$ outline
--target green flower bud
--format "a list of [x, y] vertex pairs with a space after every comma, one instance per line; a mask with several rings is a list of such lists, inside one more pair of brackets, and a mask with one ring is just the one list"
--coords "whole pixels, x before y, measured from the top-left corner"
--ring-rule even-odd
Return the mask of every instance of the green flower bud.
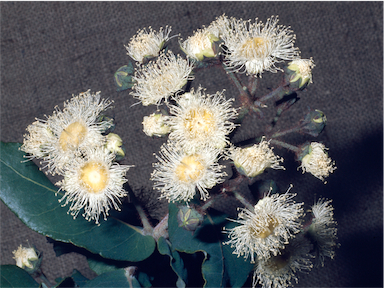
[[327, 120], [325, 114], [321, 111], [316, 109], [310, 111], [301, 122], [301, 127], [300, 132], [308, 134], [312, 136], [316, 137], [322, 132], [325, 127]]
[[135, 81], [132, 77], [134, 74], [134, 70], [133, 66], [131, 62], [129, 62], [129, 64], [121, 67], [115, 72], [114, 77], [115, 82], [117, 91], [122, 91], [133, 87], [135, 83]]
[[299, 90], [303, 90], [309, 83], [312, 83], [312, 68], [315, 67], [314, 61], [313, 61], [311, 57], [310, 59], [299, 59], [291, 61], [285, 69], [285, 75], [286, 81], [291, 84], [290, 85], [291, 87]]
[[125, 157], [125, 153], [122, 140], [120, 136], [114, 133], [110, 133], [106, 136], [107, 138], [107, 140], [105, 146], [107, 149], [107, 150], [116, 155], [116, 160], [118, 161]]
[[18, 249], [12, 252], [15, 256], [13, 257], [16, 261], [16, 265], [21, 268], [25, 270], [30, 274], [32, 274], [38, 269], [39, 269], [42, 259], [42, 253], [41, 253], [34, 248], [32, 247], [27, 248], [20, 245]]
[[195, 231], [203, 221], [203, 216], [194, 209], [187, 206], [182, 206], [184, 207], [181, 207], [177, 215], [178, 226], [183, 228], [188, 231]]

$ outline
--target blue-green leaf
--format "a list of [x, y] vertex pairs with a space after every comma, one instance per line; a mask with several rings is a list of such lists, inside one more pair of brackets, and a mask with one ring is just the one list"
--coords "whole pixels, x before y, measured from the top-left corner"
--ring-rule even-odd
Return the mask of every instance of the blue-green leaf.
[[186, 230], [178, 226], [177, 218], [178, 208], [175, 204], [169, 204], [169, 236], [173, 248], [179, 251], [189, 253], [194, 253], [201, 250], [205, 256], [202, 266], [202, 272], [205, 283], [204, 287], [242, 287], [253, 267], [249, 262], [232, 254], [232, 249], [222, 243], [227, 240], [226, 235], [221, 231], [224, 225], [227, 229], [232, 227], [233, 223], [226, 220], [226, 215], [213, 210], [209, 210], [202, 224], [195, 233]]
[[187, 271], [185, 267], [184, 268], [184, 263], [178, 252], [174, 249], [169, 241], [162, 237], [160, 237], [157, 243], [158, 247], [159, 253], [163, 255], [168, 255], [170, 258], [170, 264], [173, 270], [177, 275], [179, 278], [177, 287], [181, 286], [185, 287], [185, 286], [187, 282]]
[[[81, 215], [74, 220], [67, 212], [69, 207], [62, 207], [58, 201], [59, 197], [55, 196], [57, 189], [39, 169], [33, 162], [22, 162], [24, 153], [18, 150], [21, 145], [17, 143], [6, 143], [0, 142], [1, 151], [0, 162], [1, 173], [0, 178], [0, 198], [28, 227], [39, 233], [59, 241], [71, 243], [107, 258], [119, 260], [134, 261], [140, 261], [150, 256], [154, 251], [156, 244], [152, 236], [143, 236], [139, 227], [131, 225], [113, 217], [109, 217], [107, 221], [102, 221], [99, 226], [87, 221]], [[117, 216], [123, 213], [116, 213]]]
[[20, 268], [15, 265], [1, 265], [0, 268], [0, 287], [27, 287], [31, 288], [34, 287], [38, 288], [39, 287], [39, 283], [38, 283], [24, 270]]
[[137, 288], [141, 287], [141, 286], [137, 279], [134, 277], [129, 276], [127, 271], [124, 269], [120, 269], [118, 270], [117, 270], [105, 273], [87, 282], [83, 287], [101, 287], [105, 288], [106, 287], [110, 288], [117, 287], [121, 288], [122, 287], [132, 287]]

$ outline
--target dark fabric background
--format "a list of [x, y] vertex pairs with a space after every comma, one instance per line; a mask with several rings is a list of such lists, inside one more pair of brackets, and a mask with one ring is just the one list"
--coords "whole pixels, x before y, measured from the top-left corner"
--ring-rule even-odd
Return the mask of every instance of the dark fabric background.
[[[115, 92], [113, 73], [129, 60], [124, 47], [139, 28], [151, 26], [156, 30], [165, 25], [172, 26], [171, 36], [180, 33], [184, 39], [203, 25], [207, 25], [221, 14], [246, 19], [258, 18], [264, 22], [272, 15], [279, 15], [280, 24], [291, 26], [297, 37], [296, 46], [300, 48], [302, 58], [313, 57], [316, 64], [313, 74], [313, 83], [306, 92], [300, 94], [301, 99], [280, 121], [278, 129], [288, 128], [303, 116], [309, 107], [322, 110], [328, 118], [328, 126], [316, 140], [325, 143], [338, 168], [325, 185], [310, 174], [301, 175], [291, 153], [275, 148], [276, 153], [284, 157], [287, 171], [273, 171], [265, 176], [275, 179], [284, 192], [292, 182], [298, 200], [310, 204], [320, 196], [333, 199], [341, 246], [336, 252], [336, 258], [332, 261], [327, 258], [325, 267], [313, 270], [310, 274], [301, 276], [298, 287], [382, 287], [383, 251], [383, 171], [382, 167], [383, 155], [383, 2], [124, 2], [1, 2], [1, 141], [22, 142], [26, 127], [37, 117], [41, 119], [51, 114], [55, 105], [60, 105], [72, 95], [89, 89], [115, 101], [116, 133], [122, 136], [127, 150], [125, 163], [137, 165], [126, 174], [138, 198], [148, 203], [148, 212], [157, 219], [164, 214], [164, 202], [158, 203], [149, 179], [155, 154], [165, 139], [151, 139], [142, 132], [141, 119], [154, 111], [154, 107], [130, 106], [136, 102], [127, 91]], [[13, 264], [12, 251], [27, 240], [44, 252], [43, 269], [51, 281], [60, 276], [69, 276], [75, 267], [88, 278], [96, 276], [88, 267], [84, 256], [73, 252], [56, 258], [51, 244], [42, 236], [29, 229], [1, 202], [1, 264]], [[236, 96], [236, 90], [218, 68], [197, 74], [194, 86], [202, 85], [210, 94], [225, 88], [227, 98]], [[235, 136], [238, 141], [258, 135], [273, 114], [266, 113], [266, 119], [249, 116]], [[281, 74], [265, 73], [261, 81], [259, 96], [277, 86]], [[297, 135], [284, 138], [288, 143], [297, 144], [314, 138]], [[177, 39], [172, 39], [170, 46], [172, 51], [179, 54]]]

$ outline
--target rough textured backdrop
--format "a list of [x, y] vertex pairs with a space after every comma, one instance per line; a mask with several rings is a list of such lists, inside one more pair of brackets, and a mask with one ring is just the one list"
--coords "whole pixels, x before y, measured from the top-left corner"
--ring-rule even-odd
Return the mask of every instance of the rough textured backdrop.
[[[122, 135], [127, 151], [126, 163], [137, 165], [126, 175], [136, 191], [145, 191], [140, 197], [148, 202], [150, 213], [157, 218], [164, 212], [155, 205], [156, 198], [148, 180], [155, 160], [153, 153], [158, 151], [164, 139], [152, 139], [144, 135], [141, 124], [142, 118], [153, 111], [153, 107], [131, 106], [136, 101], [126, 92], [116, 92], [113, 81], [113, 73], [129, 60], [124, 47], [139, 28], [151, 26], [156, 30], [165, 25], [173, 26], [171, 35], [180, 33], [184, 39], [203, 25], [207, 25], [221, 14], [246, 19], [258, 18], [264, 22], [272, 15], [279, 15], [280, 24], [291, 26], [297, 37], [296, 46], [300, 48], [303, 59], [313, 57], [316, 64], [313, 74], [314, 82], [306, 92], [300, 94], [301, 100], [281, 120], [281, 129], [287, 127], [303, 115], [308, 107], [322, 110], [328, 118], [328, 126], [316, 141], [323, 141], [330, 149], [329, 154], [336, 162], [338, 168], [325, 185], [311, 175], [298, 172], [292, 154], [280, 149], [275, 150], [285, 158], [287, 170], [269, 174], [275, 178], [283, 191], [293, 183], [298, 200], [313, 203], [314, 199], [321, 196], [333, 199], [341, 247], [337, 250], [335, 260], [326, 262], [325, 266], [302, 276], [298, 286], [307, 287], [323, 287], [382, 286], [383, 226], [382, 146], [383, 132], [383, 2], [161, 2], [92, 2], [73, 3], [63, 2], [1, 2], [1, 141], [22, 142], [26, 127], [38, 118], [51, 114], [55, 105], [60, 105], [74, 94], [91, 89], [115, 101], [116, 133]], [[12, 251], [27, 240], [44, 252], [43, 268], [51, 282], [57, 277], [70, 275], [74, 267], [90, 278], [96, 276], [88, 267], [84, 256], [73, 253], [56, 258], [52, 248], [45, 238], [27, 227], [1, 202], [1, 264], [13, 264]], [[197, 76], [194, 86], [203, 85], [209, 94], [226, 89], [227, 98], [237, 94], [221, 70], [212, 69]], [[251, 115], [235, 137], [239, 139], [255, 136], [265, 123]], [[261, 82], [260, 94], [276, 86], [280, 75], [266, 73]], [[312, 138], [299, 136], [285, 138], [293, 144]], [[175, 38], [169, 47], [176, 53], [180, 52]]]

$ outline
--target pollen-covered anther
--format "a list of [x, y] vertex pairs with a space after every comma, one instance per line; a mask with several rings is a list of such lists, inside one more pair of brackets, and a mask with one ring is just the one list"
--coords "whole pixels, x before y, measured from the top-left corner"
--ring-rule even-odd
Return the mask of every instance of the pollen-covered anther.
[[72, 123], [61, 132], [59, 139], [59, 144], [62, 150], [64, 151], [77, 149], [79, 145], [83, 140], [87, 133], [87, 128], [84, 124], [79, 121]]
[[205, 168], [203, 164], [199, 161], [199, 156], [197, 155], [189, 155], [185, 157], [184, 157], [176, 167], [175, 172], [175, 173], [179, 180], [184, 182], [188, 182], [192, 181], [193, 182], [199, 179]]
[[80, 177], [80, 178], [84, 184], [87, 189], [89, 193], [96, 193], [96, 194], [103, 190], [107, 185], [109, 178], [109, 174], [108, 169], [103, 163], [93, 162], [88, 162], [81, 168]]

